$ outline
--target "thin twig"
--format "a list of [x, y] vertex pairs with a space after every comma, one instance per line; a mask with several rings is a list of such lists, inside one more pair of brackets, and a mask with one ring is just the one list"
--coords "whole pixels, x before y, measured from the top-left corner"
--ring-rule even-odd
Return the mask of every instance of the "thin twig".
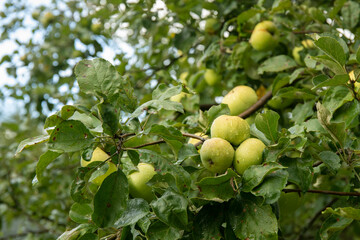
[[132, 147], [123, 148], [123, 150], [131, 150], [141, 148], [148, 146], [154, 145], [162, 143], [166, 143], [165, 142], [164, 140], [160, 140], [152, 142], [151, 142], [136, 146]]
[[186, 133], [182, 133], [182, 135], [188, 137], [197, 139], [203, 142], [206, 140], [206, 139], [200, 136], [192, 134]]
[[271, 99], [272, 95], [272, 91], [269, 91], [262, 97], [253, 105], [249, 108], [237, 116], [244, 118], [248, 117], [259, 109], [266, 104], [269, 99]]
[[[339, 192], [335, 191], [321, 190], [308, 190], [305, 192], [310, 193], [324, 194], [329, 195], [346, 196], [360, 196], [360, 192]], [[296, 192], [300, 193], [303, 191], [299, 189], [283, 189], [282, 191], [286, 193], [291, 192]]]

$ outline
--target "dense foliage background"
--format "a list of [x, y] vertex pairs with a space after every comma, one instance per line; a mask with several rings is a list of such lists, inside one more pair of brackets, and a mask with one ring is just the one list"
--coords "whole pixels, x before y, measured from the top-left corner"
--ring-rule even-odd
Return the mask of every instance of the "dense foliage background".
[[[54, 239], [62, 234], [61, 239], [225, 239], [360, 239], [359, 178], [360, 131], [359, 126], [360, 100], [358, 83], [359, 69], [360, 4], [356, 1], [322, 1], [270, 0], [248, 1], [222, 0], [217, 1], [189, 0], [145, 1], [89, 0], [85, 1], [55, 0], [38, 8], [24, 0], [15, 1], [5, 0], [0, 15], [0, 41], [14, 41], [18, 46], [15, 51], [2, 57], [0, 63], [14, 83], [0, 88], [0, 97], [4, 100], [14, 99], [24, 110], [10, 116], [5, 113], [14, 106], [5, 106], [0, 118], [0, 239]], [[230, 170], [223, 175], [198, 180], [203, 168], [197, 165], [200, 156], [183, 134], [208, 133], [212, 122], [218, 115], [230, 113], [226, 105], [219, 105], [222, 96], [238, 85], [246, 85], [255, 89], [262, 100], [250, 132], [268, 145], [264, 155], [264, 165], [255, 167], [242, 177]], [[152, 162], [160, 173], [148, 183], [159, 197], [151, 203], [128, 197], [126, 175], [133, 171], [138, 162]], [[87, 158], [98, 144], [112, 156], [111, 161], [118, 164], [120, 170], [106, 179], [99, 189], [88, 181], [98, 167], [80, 168], [80, 157]], [[272, 20], [278, 28], [279, 44], [270, 51], [255, 51], [248, 42], [256, 23]], [[204, 79], [205, 69], [214, 69], [222, 80], [210, 87]], [[168, 99], [182, 91], [190, 94], [177, 103]], [[213, 31], [206, 31], [205, 22], [211, 18], [216, 19]], [[304, 39], [314, 39], [315, 47], [309, 48], [301, 44]], [[62, 135], [54, 139], [54, 131], [59, 128]], [[140, 146], [155, 141], [164, 142], [145, 147]], [[75, 124], [78, 131], [74, 132], [71, 124]]]

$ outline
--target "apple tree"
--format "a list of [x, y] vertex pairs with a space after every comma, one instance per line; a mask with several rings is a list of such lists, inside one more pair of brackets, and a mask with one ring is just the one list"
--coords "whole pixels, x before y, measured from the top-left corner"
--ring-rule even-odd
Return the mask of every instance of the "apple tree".
[[[79, 88], [79, 94], [72, 97], [73, 103], [65, 96], [60, 96], [64, 101], [55, 111], [47, 116], [43, 124], [44, 134], [22, 141], [16, 151], [17, 157], [27, 153], [42, 143], [42, 153], [33, 169], [35, 186], [51, 187], [51, 178], [48, 173], [66, 160], [76, 165], [71, 171], [59, 170], [63, 177], [72, 179], [72, 183], [61, 190], [70, 194], [64, 202], [70, 202], [65, 227], [57, 239], [359, 239], [360, 201], [359, 155], [360, 71], [359, 29], [360, 4], [355, 1], [292, 1], [288, 0], [262, 1], [204, 1], [163, 1], [85, 1], [92, 24], [100, 22], [104, 25], [89, 25], [87, 34], [99, 34], [104, 40], [119, 37], [119, 31], [126, 35], [121, 37], [134, 49], [132, 56], [117, 55], [114, 64], [96, 55], [97, 51], [82, 56], [73, 68], [73, 77], [67, 77], [69, 89]], [[55, 27], [68, 27], [76, 33], [81, 20], [72, 27], [55, 23], [52, 16], [43, 14], [43, 23], [56, 40]], [[51, 86], [51, 81], [47, 77], [41, 84], [39, 79], [33, 77], [34, 87]], [[74, 5], [69, 11], [80, 11], [72, 1], [64, 1]], [[95, 49], [98, 44], [88, 41]], [[45, 56], [33, 56], [35, 60]]]

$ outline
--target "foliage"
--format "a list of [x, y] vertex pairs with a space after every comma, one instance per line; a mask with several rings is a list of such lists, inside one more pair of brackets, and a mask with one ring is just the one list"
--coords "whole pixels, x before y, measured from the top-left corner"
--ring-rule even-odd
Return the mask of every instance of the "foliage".
[[[12, 97], [28, 99], [26, 106], [30, 117], [34, 117], [32, 109], [36, 109], [41, 117], [39, 122], [29, 120], [22, 129], [16, 121], [1, 124], [0, 159], [5, 168], [1, 169], [0, 189], [5, 193], [0, 198], [2, 233], [6, 235], [6, 227], [19, 219], [27, 222], [19, 232], [38, 232], [39, 240], [56, 236], [60, 239], [338, 239], [358, 239], [359, 209], [360, 99], [359, 86], [360, 42], [359, 3], [352, 1], [292, 1], [288, 0], [262, 1], [186, 1], [88, 1], [83, 2], [73, 1], [56, 1], [34, 19], [40, 22], [33, 31], [43, 31], [45, 41], [41, 43], [29, 42], [25, 44], [26, 56], [23, 61], [31, 73], [26, 85], [6, 86]], [[197, 150], [192, 144], [187, 144], [187, 138], [195, 133], [210, 134], [210, 126], [216, 117], [230, 112], [227, 105], [219, 104], [219, 98], [237, 85], [246, 85], [255, 89], [259, 97], [271, 96], [271, 100], [263, 98], [259, 100], [260, 107], [243, 117], [255, 117], [251, 126], [251, 135], [260, 139], [266, 144], [263, 164], [250, 167], [240, 176], [230, 168], [224, 174], [206, 175]], [[152, 163], [157, 173], [148, 183], [156, 197], [150, 202], [129, 196], [128, 175], [136, 170], [139, 162]], [[278, 45], [270, 51], [255, 51], [248, 42], [255, 24], [269, 19], [277, 26], [279, 34]], [[110, 156], [108, 160], [117, 165], [117, 171], [111, 174], [98, 186], [90, 181], [107, 170], [105, 161], [80, 168], [80, 158], [89, 159], [96, 146], [104, 149]], [[113, 63], [96, 57], [103, 47], [119, 37], [119, 31], [126, 35], [125, 41], [134, 49], [133, 55], [117, 54]], [[279, 199], [288, 193], [297, 192], [302, 206], [285, 210]], [[16, 17], [5, 26], [0, 39], [6, 39], [11, 30], [24, 24], [22, 17]], [[223, 78], [213, 86], [207, 85], [204, 76], [206, 69], [212, 69]], [[8, 62], [8, 72], [16, 77], [16, 62], [10, 56], [18, 56], [17, 52], [2, 58], [1, 63]], [[24, 5], [14, 5], [9, 2], [5, 4], [9, 16], [24, 9]], [[209, 18], [219, 21], [210, 32], [205, 30], [205, 21]], [[77, 40], [86, 46], [85, 51], [75, 57]], [[190, 93], [178, 102], [169, 99], [181, 92]], [[43, 20], [47, 11], [53, 12], [55, 19]], [[302, 46], [299, 56], [293, 56], [293, 48]], [[314, 47], [302, 44], [304, 39], [312, 39]], [[65, 70], [73, 71], [76, 82], [70, 74], [62, 75]], [[62, 104], [51, 106], [55, 98]], [[295, 189], [285, 188], [288, 184], [295, 185]], [[101, 28], [95, 28], [93, 23], [101, 23]], [[71, 91], [60, 91], [64, 86]], [[45, 131], [38, 129], [43, 123]], [[41, 234], [51, 229], [51, 233]]]

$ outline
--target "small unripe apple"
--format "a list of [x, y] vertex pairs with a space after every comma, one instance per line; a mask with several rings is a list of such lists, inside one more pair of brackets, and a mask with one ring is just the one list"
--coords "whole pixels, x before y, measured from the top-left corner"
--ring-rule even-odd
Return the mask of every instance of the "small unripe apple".
[[304, 39], [306, 40], [301, 41], [302, 45], [307, 49], [311, 49], [316, 47], [315, 46], [313, 40], [309, 39]]
[[255, 138], [249, 138], [240, 144], [240, 146], [236, 149], [235, 154], [234, 162], [233, 164], [236, 171], [241, 175], [243, 174], [246, 169], [253, 165], [257, 165], [262, 163], [262, 159], [263, 151], [266, 147], [264, 143], [260, 140]]
[[270, 21], [264, 21], [259, 23], [255, 26], [255, 27], [250, 38], [249, 42], [252, 46], [255, 49], [259, 51], [266, 51], [271, 50], [276, 46], [278, 42], [277, 29], [274, 23]]
[[[111, 157], [100, 148], [98, 146], [93, 152], [90, 161], [86, 161], [83, 159], [81, 159], [81, 167], [85, 167], [91, 163], [96, 162], [102, 162], [107, 160]], [[104, 174], [93, 179], [91, 182], [97, 185], [101, 185], [105, 178], [115, 171], [117, 171], [117, 168], [115, 164], [111, 162], [107, 162], [107, 163], [109, 167], [105, 174]]]
[[92, 23], [91, 26], [91, 31], [96, 34], [99, 34], [100, 33], [102, 28], [102, 24], [100, 23]]
[[186, 77], [187, 79], [188, 73], [189, 72], [184, 72], [180, 74], [179, 78], [183, 84], [186, 84], [187, 82]]
[[152, 165], [148, 163], [140, 163], [137, 165], [138, 171], [132, 173], [128, 175], [129, 191], [130, 195], [135, 198], [142, 198], [149, 202], [151, 202], [154, 198], [154, 194], [153, 194], [150, 186], [146, 185], [156, 173], [155, 169], [154, 169], [153, 165]]
[[235, 116], [221, 115], [214, 120], [211, 126], [211, 137], [214, 137], [221, 138], [236, 146], [240, 144], [241, 142], [250, 137], [250, 127], [248, 123], [243, 119], [237, 116]]
[[182, 99], [188, 96], [190, 96], [192, 95], [184, 92], [182, 92], [178, 94], [171, 97], [170, 96], [170, 101], [178, 102], [180, 103]]
[[305, 48], [302, 46], [297, 46], [296, 48], [295, 46], [292, 52], [293, 57], [294, 59], [299, 65], [303, 65], [303, 61], [299, 53]]
[[238, 86], [233, 89], [226, 95], [225, 96], [222, 101], [223, 104], [227, 104], [230, 110], [231, 115], [238, 115], [246, 110], [250, 107], [257, 102], [258, 98], [256, 93], [251, 87], [240, 85], [242, 86]]
[[212, 138], [205, 141], [200, 151], [200, 155], [203, 166], [211, 172], [216, 173], [223, 173], [231, 166], [234, 156], [234, 150], [231, 144], [227, 141], [223, 139], [219, 138]]
[[206, 69], [204, 76], [204, 78], [208, 85], [212, 86], [219, 82], [221, 79], [221, 75], [217, 74], [213, 69]]
[[220, 24], [217, 19], [213, 18], [208, 18], [205, 23], [205, 29], [203, 30], [209, 34], [213, 34], [217, 31], [220, 26]]

